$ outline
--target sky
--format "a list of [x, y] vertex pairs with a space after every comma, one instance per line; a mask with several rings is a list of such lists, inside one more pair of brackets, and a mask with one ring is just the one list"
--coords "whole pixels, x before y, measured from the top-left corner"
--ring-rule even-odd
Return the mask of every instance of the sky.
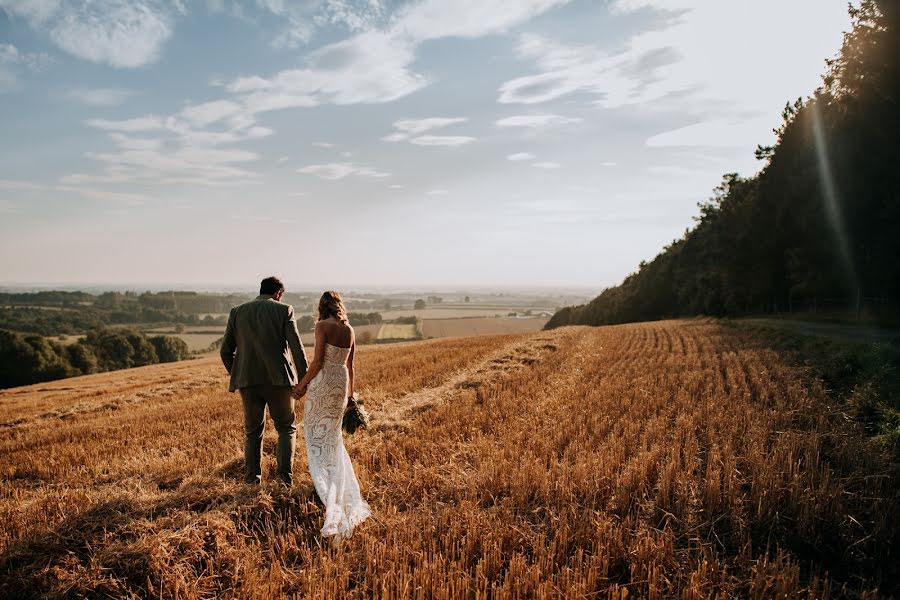
[[297, 288], [305, 285], [603, 287], [615, 284], [683, 233], [725, 172], [753, 175], [762, 165], [752, 156], [757, 144], [771, 144], [785, 103], [812, 93], [850, 25], [844, 0], [248, 0], [0, 0], [0, 283], [118, 283], [237, 284], [275, 273]]

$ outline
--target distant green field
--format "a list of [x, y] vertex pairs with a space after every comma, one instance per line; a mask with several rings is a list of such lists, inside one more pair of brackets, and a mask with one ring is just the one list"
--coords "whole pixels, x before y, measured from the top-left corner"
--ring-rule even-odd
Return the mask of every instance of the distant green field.
[[396, 339], [416, 339], [421, 337], [417, 324], [407, 324], [387, 323], [382, 325], [377, 336], [377, 340]]

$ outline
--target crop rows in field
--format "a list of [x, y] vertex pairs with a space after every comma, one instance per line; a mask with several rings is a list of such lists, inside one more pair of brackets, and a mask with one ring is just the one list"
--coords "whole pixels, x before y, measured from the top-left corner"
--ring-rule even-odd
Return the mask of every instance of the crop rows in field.
[[[573, 328], [515, 336], [464, 338], [360, 349], [357, 368], [361, 391], [373, 416], [373, 429], [348, 438], [348, 449], [374, 516], [337, 550], [321, 544], [317, 533], [323, 516], [307, 477], [302, 449], [296, 460], [299, 485], [287, 493], [269, 485], [257, 492], [241, 484], [240, 402], [225, 392], [225, 378], [214, 360], [134, 370], [0, 393], [0, 474], [0, 594], [195, 597], [353, 596], [386, 598], [623, 597], [783, 597], [898, 593], [891, 543], [898, 538], [896, 481], [886, 462], [828, 403], [822, 388], [750, 337], [705, 321], [653, 323], [592, 329]], [[268, 431], [265, 450], [271, 455], [275, 437]]]

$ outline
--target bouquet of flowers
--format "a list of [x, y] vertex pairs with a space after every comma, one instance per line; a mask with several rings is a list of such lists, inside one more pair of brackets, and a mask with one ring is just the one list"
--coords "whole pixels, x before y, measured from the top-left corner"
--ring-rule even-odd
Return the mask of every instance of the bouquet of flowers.
[[363, 406], [363, 401], [354, 394], [348, 398], [348, 403], [342, 421], [342, 428], [352, 435], [358, 428], [367, 429], [369, 424], [369, 416]]

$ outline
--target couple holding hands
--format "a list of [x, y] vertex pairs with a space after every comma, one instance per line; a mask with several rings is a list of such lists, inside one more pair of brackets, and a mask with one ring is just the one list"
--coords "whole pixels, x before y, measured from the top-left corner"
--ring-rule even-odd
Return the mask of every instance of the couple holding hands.
[[332, 290], [324, 292], [318, 304], [318, 319], [315, 329], [315, 351], [312, 363], [308, 363], [297, 328], [293, 307], [281, 301], [285, 287], [279, 278], [269, 277], [261, 281], [258, 297], [231, 310], [220, 350], [221, 358], [230, 376], [229, 391], [239, 390], [243, 403], [245, 442], [245, 482], [257, 485], [261, 479], [261, 459], [266, 405], [278, 431], [277, 472], [281, 483], [289, 487], [293, 484], [293, 459], [296, 445], [295, 400], [305, 395], [303, 425], [310, 475], [318, 495], [325, 507], [325, 519], [321, 534], [336, 540], [351, 536], [354, 527], [371, 515], [370, 507], [361, 497], [359, 486], [342, 437], [342, 422], [349, 396], [353, 396], [355, 337], [340, 295]]

